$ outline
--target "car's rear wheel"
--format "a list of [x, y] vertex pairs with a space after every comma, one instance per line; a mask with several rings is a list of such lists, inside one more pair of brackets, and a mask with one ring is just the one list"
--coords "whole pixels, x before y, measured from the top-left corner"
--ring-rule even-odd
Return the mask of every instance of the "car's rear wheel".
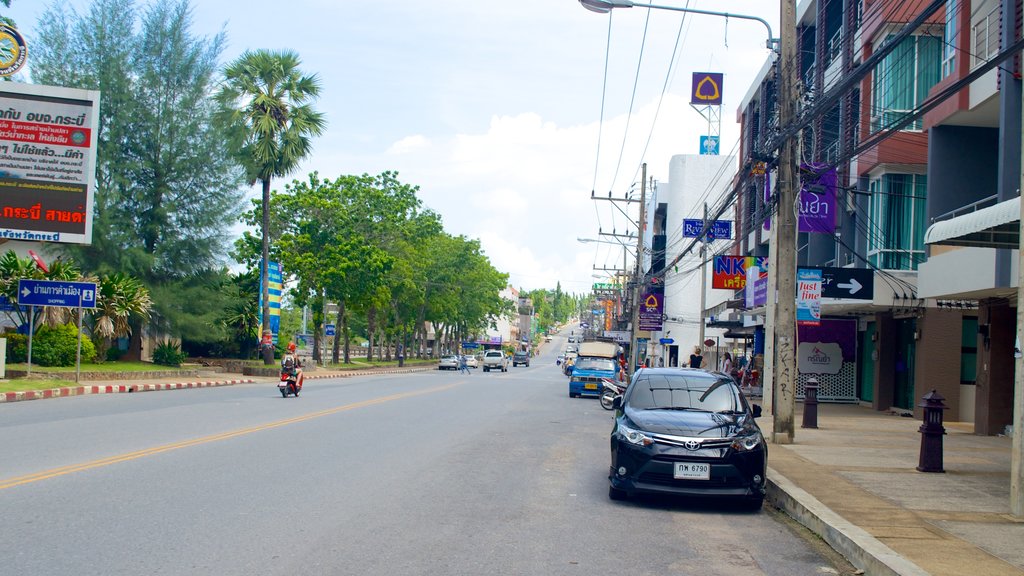
[[610, 485], [608, 491], [608, 495], [611, 500], [620, 501], [627, 499], [628, 495], [625, 490], [618, 489]]

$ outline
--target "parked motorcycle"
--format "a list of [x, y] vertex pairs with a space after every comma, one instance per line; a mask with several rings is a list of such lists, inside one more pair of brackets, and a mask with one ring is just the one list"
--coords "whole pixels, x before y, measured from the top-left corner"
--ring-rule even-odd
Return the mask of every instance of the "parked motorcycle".
[[601, 407], [607, 410], [611, 410], [615, 407], [613, 405], [615, 398], [622, 396], [626, 388], [625, 383], [610, 379], [602, 379], [603, 389], [600, 399]]
[[286, 398], [290, 395], [298, 396], [302, 386], [299, 377], [297, 373], [287, 372], [282, 371], [278, 387], [282, 397]]

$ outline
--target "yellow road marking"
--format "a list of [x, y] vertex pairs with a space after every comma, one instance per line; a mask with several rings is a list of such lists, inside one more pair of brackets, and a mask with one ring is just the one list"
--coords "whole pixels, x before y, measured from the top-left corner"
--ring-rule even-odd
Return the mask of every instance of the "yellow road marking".
[[349, 404], [296, 417], [231, 431], [159, 446], [82, 463], [74, 464], [22, 476], [0, 480], [0, 490], [87, 470], [111, 465], [171, 451], [227, 439], [310, 420], [342, 412], [411, 397], [444, 391], [458, 386], [460, 382], [418, 391], [396, 394]]

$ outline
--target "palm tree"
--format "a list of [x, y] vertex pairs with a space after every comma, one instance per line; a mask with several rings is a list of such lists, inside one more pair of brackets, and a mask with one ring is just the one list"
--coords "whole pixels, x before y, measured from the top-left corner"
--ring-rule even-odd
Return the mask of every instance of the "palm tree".
[[[311, 103], [319, 96], [320, 84], [316, 75], [302, 75], [299, 56], [291, 51], [254, 50], [246, 52], [225, 69], [225, 79], [217, 95], [221, 109], [220, 116], [230, 137], [234, 150], [245, 169], [251, 185], [258, 181], [262, 184], [262, 261], [261, 265], [262, 321], [263, 333], [269, 331], [269, 301], [268, 276], [271, 179], [290, 174], [311, 151], [311, 138], [323, 133], [326, 123], [323, 114], [313, 109]], [[272, 357], [264, 357], [267, 363], [272, 363]]]
[[115, 273], [100, 278], [97, 282], [97, 297], [96, 308], [91, 311], [92, 333], [97, 352], [96, 359], [100, 362], [104, 361], [112, 339], [128, 336], [131, 332], [130, 320], [134, 317], [142, 319], [148, 318], [153, 304], [148, 289], [137, 279], [121, 273]]

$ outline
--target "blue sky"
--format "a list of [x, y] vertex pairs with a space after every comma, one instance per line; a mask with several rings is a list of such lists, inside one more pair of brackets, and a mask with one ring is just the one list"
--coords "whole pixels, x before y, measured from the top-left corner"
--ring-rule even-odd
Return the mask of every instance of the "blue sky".
[[[328, 115], [328, 132], [316, 141], [312, 156], [292, 177], [301, 178], [315, 169], [324, 176], [397, 170], [402, 181], [420, 186], [424, 204], [442, 214], [447, 231], [479, 239], [495, 267], [510, 274], [510, 284], [519, 289], [552, 288], [560, 280], [565, 291], [583, 292], [595, 281], [593, 267], [621, 265], [621, 249], [609, 245], [577, 243], [577, 237], [596, 238], [598, 229], [625, 231], [628, 225], [609, 203], [590, 200], [591, 190], [622, 197], [638, 177], [640, 163], [646, 160], [650, 177], [666, 181], [670, 156], [696, 153], [707, 123], [688, 105], [691, 72], [725, 72], [721, 150], [727, 154], [738, 138], [735, 110], [767, 55], [764, 26], [755, 22], [690, 14], [685, 21], [677, 65], [670, 70], [669, 63], [683, 14], [661, 10], [631, 9], [614, 11], [609, 42], [609, 16], [588, 12], [575, 0], [437, 0], [289, 0], [193, 0], [195, 31], [204, 35], [226, 30], [225, 63], [250, 48], [292, 49], [301, 55], [305, 71], [319, 74], [324, 88], [318, 106]], [[771, 0], [666, 0], [660, 4], [760, 16], [769, 21], [778, 36], [779, 3]], [[49, 2], [38, 0], [13, 0], [11, 8], [1, 12], [15, 19], [29, 44], [29, 63], [37, 20]], [[608, 45], [608, 81], [602, 122], [602, 94]], [[90, 4], [80, 0], [65, 0], [81, 12]]]

